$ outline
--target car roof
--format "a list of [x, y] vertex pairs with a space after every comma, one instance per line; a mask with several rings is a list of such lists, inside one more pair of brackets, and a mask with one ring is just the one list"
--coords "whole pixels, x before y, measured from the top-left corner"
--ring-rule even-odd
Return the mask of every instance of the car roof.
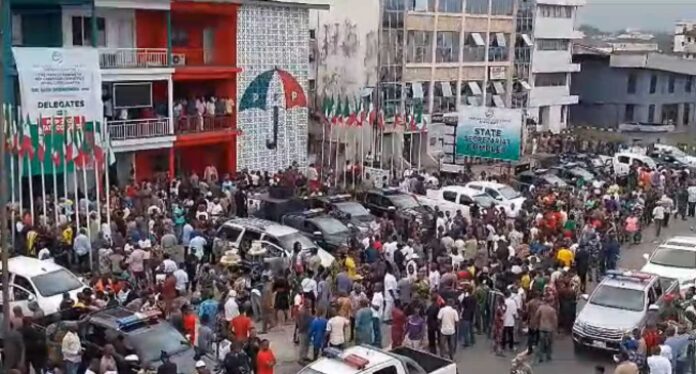
[[310, 364], [310, 368], [320, 373], [343, 374], [355, 374], [365, 372], [371, 372], [371, 369], [395, 359], [395, 358], [381, 351], [364, 346], [353, 346], [342, 351], [344, 356], [353, 355], [366, 359], [369, 361], [367, 365], [361, 369], [353, 367], [337, 359], [322, 357], [318, 360]]
[[485, 194], [484, 192], [464, 186], [460, 186], [454, 185], [456, 186], [446, 186], [442, 187], [442, 190], [450, 191], [471, 196], [476, 196]]
[[642, 291], [648, 289], [652, 284], [660, 278], [656, 275], [642, 272], [633, 274], [637, 276], [639, 275], [644, 278], [643, 280], [633, 279], [628, 278], [624, 277], [616, 277], [606, 276], [599, 285], [605, 285], [618, 288], [622, 288]]
[[[97, 325], [106, 327], [114, 330], [121, 331], [118, 321], [123, 318], [134, 316], [136, 313], [123, 307], [116, 307], [98, 311], [90, 314], [89, 319], [90, 323]], [[136, 332], [139, 330], [160, 324], [160, 319], [156, 323], [148, 324], [124, 331], [125, 334]]]
[[253, 228], [259, 231], [261, 231], [274, 236], [281, 236], [293, 234], [299, 231], [289, 226], [284, 225], [268, 220], [257, 218], [234, 218], [225, 222], [223, 225], [236, 225], [248, 228]]
[[59, 270], [66, 269], [50, 261], [45, 261], [30, 257], [22, 256], [16, 256], [18, 257], [13, 257], [8, 260], [8, 267], [11, 273], [13, 273], [30, 278], [39, 275], [53, 272]]
[[667, 240], [661, 244], [658, 248], [661, 247], [678, 248], [684, 250], [692, 251], [696, 251], [696, 236], [676, 236]]
[[476, 184], [480, 185], [483, 187], [495, 188], [499, 188], [506, 187], [507, 185], [496, 182], [486, 181], [473, 181], [468, 183], [463, 187], [468, 188], [470, 188], [469, 185]]

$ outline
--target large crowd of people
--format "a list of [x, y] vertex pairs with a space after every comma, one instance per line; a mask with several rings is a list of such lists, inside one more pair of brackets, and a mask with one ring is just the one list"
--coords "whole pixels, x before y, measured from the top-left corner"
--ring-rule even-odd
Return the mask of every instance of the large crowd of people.
[[[287, 269], [261, 264], [261, 274], [221, 263], [214, 247], [218, 226], [231, 217], [248, 217], [250, 195], [273, 186], [291, 187], [295, 195], [336, 193], [341, 186], [312, 166], [302, 171], [295, 167], [273, 174], [243, 170], [233, 177], [210, 172], [201, 177], [194, 173], [183, 179], [134, 182], [121, 189], [111, 188], [110, 205], [100, 204], [100, 215], [90, 194], [76, 203], [62, 200], [59, 222], [51, 222], [52, 211], [31, 224], [31, 218], [13, 208], [14, 253], [55, 262], [87, 276], [88, 287], [75, 298], [65, 295], [58, 315], [49, 322], [119, 306], [141, 313], [155, 310], [190, 339], [200, 356], [219, 357], [218, 369], [227, 374], [272, 374], [276, 363], [272, 347], [262, 335], [282, 324], [293, 324], [299, 364], [315, 361], [325, 347], [344, 348], [353, 344], [366, 344], [381, 348], [406, 346], [453, 359], [457, 351], [484, 340], [498, 356], [515, 352], [512, 371], [531, 374], [532, 367], [554, 359], [554, 341], [559, 333], [571, 332], [579, 297], [609, 269], [616, 268], [622, 247], [641, 242], [644, 231], [651, 225], [658, 239], [671, 220], [694, 217], [696, 187], [687, 170], [651, 170], [634, 165], [624, 184], [610, 178], [601, 187], [579, 180], [564, 190], [551, 186], [533, 188], [525, 192], [526, 202], [514, 218], [494, 206], [473, 206], [468, 217], [435, 211], [435, 219], [416, 230], [403, 227], [387, 216], [378, 217], [374, 229], [351, 238], [349, 245], [334, 251], [335, 262], [324, 268], [318, 254], [294, 254]], [[47, 317], [35, 301], [31, 304], [32, 316], [15, 307], [11, 321], [12, 331], [4, 337], [5, 370], [12, 373], [44, 372], [49, 373], [124, 373], [123, 342], [109, 342], [99, 357], [83, 357], [84, 338], [77, 329], [69, 329], [58, 343], [58, 352], [50, 355], [45, 330], [38, 326]], [[615, 374], [670, 373], [684, 361], [684, 336], [668, 329], [656, 339], [650, 327], [627, 338]], [[481, 178], [506, 181], [512, 176], [462, 175], [452, 178], [412, 171], [389, 183], [411, 194], [451, 182]], [[577, 142], [573, 138], [553, 137], [539, 139], [537, 147], [554, 151], [571, 150]], [[177, 373], [175, 365], [164, 355], [157, 373]], [[195, 364], [198, 374], [214, 372], [202, 359]], [[361, 180], [357, 188], [372, 187], [369, 181]], [[240, 248], [242, 259], [248, 248]]]

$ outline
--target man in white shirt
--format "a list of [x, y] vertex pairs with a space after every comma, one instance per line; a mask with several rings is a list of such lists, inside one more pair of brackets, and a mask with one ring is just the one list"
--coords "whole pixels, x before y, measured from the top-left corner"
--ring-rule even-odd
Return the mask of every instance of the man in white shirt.
[[441, 353], [444, 357], [445, 351], [451, 360], [456, 352], [456, 327], [459, 321], [459, 315], [453, 306], [456, 300], [452, 299], [449, 299], [446, 306], [440, 309], [437, 317], [440, 324], [440, 339]]
[[308, 271], [306, 277], [302, 279], [301, 283], [301, 287], [303, 295], [304, 295], [305, 301], [310, 303], [312, 312], [316, 311], [315, 310], [316, 299], [318, 294], [318, 285], [315, 279], [313, 279], [313, 271]]
[[661, 231], [662, 228], [664, 224], [665, 216], [665, 209], [659, 201], [655, 207], [652, 212], [653, 218], [655, 224], [656, 234], [655, 233], [656, 238], [659, 238]]
[[343, 349], [346, 341], [345, 336], [345, 331], [350, 325], [350, 321], [344, 317], [340, 315], [336, 315], [329, 319], [326, 326], [326, 331], [328, 336], [328, 340], [329, 346], [334, 348]]
[[237, 294], [234, 290], [230, 290], [227, 299], [224, 304], [225, 320], [229, 322], [240, 314], [238, 305], [236, 299]]
[[504, 349], [506, 342], [510, 350], [514, 350], [514, 329], [516, 321], [518, 317], [518, 305], [516, 300], [511, 295], [510, 290], [505, 290], [505, 304], [506, 308], [505, 313], [503, 319], [503, 329], [502, 346]]
[[166, 274], [170, 274], [174, 272], [178, 269], [178, 267], [175, 261], [174, 261], [170, 258], [169, 254], [165, 253], [164, 255], [163, 253], [163, 260], [160, 266], [161, 271], [165, 273]]
[[650, 374], [672, 374], [672, 366], [670, 360], [666, 357], [661, 355], [661, 351], [659, 346], [652, 348], [652, 353], [647, 359], [647, 364], [650, 370], [649, 371]]
[[191, 253], [192, 253], [197, 257], [200, 262], [204, 255], [204, 248], [207, 243], [206, 239], [202, 235], [198, 234], [193, 238], [190, 241], [189, 245]]
[[428, 278], [430, 286], [431, 291], [437, 290], [439, 289], [440, 277], [440, 273], [438, 269], [438, 265], [436, 263], [432, 263]]
[[688, 197], [688, 216], [693, 218], [696, 214], [696, 184], [692, 181], [687, 189]]
[[187, 272], [181, 267], [180, 267], [172, 273], [175, 278], [176, 282], [175, 287], [178, 292], [180, 296], [185, 296], [187, 292], [188, 287], [189, 279]]
[[71, 374], [76, 373], [81, 363], [83, 347], [81, 345], [81, 341], [77, 332], [77, 325], [68, 325], [68, 331], [63, 338], [61, 344], [61, 351], [66, 369], [66, 373]]
[[395, 236], [391, 238], [391, 241], [385, 243], [383, 247], [384, 253], [385, 258], [389, 263], [394, 264], [394, 254], [395, 252], [398, 248], [398, 242], [396, 237]]
[[384, 321], [388, 322], [391, 321], [391, 312], [393, 308], [395, 300], [398, 299], [397, 291], [398, 283], [396, 278], [393, 274], [393, 270], [388, 267], [386, 273], [384, 277], [384, 288], [385, 300], [384, 317]]

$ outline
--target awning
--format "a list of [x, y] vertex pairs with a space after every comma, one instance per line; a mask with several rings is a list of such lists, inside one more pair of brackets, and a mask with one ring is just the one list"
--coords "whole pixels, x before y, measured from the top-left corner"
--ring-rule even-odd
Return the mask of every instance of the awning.
[[521, 34], [522, 38], [524, 42], [527, 46], [532, 46], [533, 44], [531, 39], [529, 35], [527, 34]]
[[476, 106], [480, 106], [481, 104], [481, 99], [483, 99], [479, 96], [471, 96], [467, 97], [467, 103], [470, 105]]
[[526, 81], [524, 80], [520, 80], [519, 82], [524, 89], [527, 90], [531, 90], [532, 88], [530, 84]]
[[504, 108], [505, 106], [504, 102], [501, 96], [499, 95], [493, 95], [492, 97], [494, 105], [497, 107]]
[[450, 82], [440, 82], [442, 90], [443, 97], [452, 97], [452, 88]]
[[467, 83], [467, 84], [473, 95], [479, 96], [477, 95], [482, 95], [482, 91], [480, 87], [477, 82], [473, 81], [471, 81]]
[[501, 95], [505, 93], [505, 91], [503, 83], [499, 81], [494, 81], [492, 84], [497, 94]]
[[422, 83], [418, 82], [413, 82], [412, 85], [413, 98], [422, 99], [424, 96]]
[[506, 47], [506, 39], [504, 34], [502, 33], [496, 33], [496, 40], [498, 47]]
[[483, 38], [480, 33], [471, 33], [471, 37], [472, 37], [474, 41], [477, 46], [485, 46], [485, 43]]

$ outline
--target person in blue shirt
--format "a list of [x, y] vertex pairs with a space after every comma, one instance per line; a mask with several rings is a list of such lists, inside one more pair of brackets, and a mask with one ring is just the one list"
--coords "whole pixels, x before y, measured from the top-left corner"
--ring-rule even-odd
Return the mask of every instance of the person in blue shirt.
[[181, 239], [183, 247], [187, 247], [190, 245], [190, 241], [192, 237], [194, 230], [193, 226], [189, 223], [188, 222], [183, 226]]
[[203, 301], [201, 303], [198, 307], [198, 314], [201, 321], [203, 321], [203, 317], [207, 315], [208, 327], [215, 328], [216, 318], [219, 303], [212, 296], [210, 292], [206, 290], [202, 294]]
[[313, 359], [317, 360], [321, 351], [325, 344], [326, 331], [327, 323], [327, 319], [323, 317], [322, 313], [315, 310], [313, 314], [314, 318], [310, 325], [309, 334], [309, 338], [311, 343], [313, 347]]

